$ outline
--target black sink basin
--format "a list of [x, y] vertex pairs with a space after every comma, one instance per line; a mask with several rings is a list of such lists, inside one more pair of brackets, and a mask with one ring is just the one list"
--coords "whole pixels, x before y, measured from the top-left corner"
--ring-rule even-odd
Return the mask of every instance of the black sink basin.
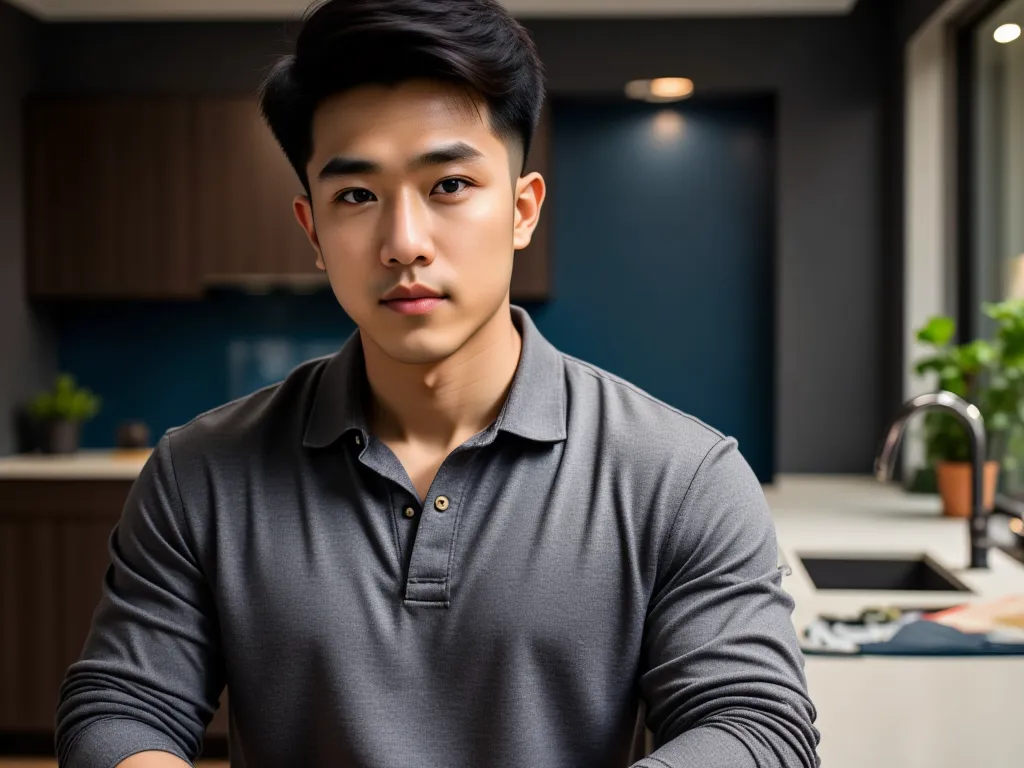
[[814, 585], [818, 590], [863, 590], [971, 592], [966, 586], [926, 557], [890, 558], [857, 558], [800, 556], [800, 560]]

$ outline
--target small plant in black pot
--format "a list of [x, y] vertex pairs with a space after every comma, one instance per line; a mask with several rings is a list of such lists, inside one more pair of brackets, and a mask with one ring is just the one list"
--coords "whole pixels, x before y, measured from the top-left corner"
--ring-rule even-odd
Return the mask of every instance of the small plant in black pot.
[[39, 446], [46, 453], [73, 453], [79, 449], [81, 425], [95, 417], [101, 406], [100, 398], [87, 389], [78, 387], [74, 378], [66, 373], [57, 376], [53, 390], [39, 393], [29, 405], [29, 412], [36, 423]]

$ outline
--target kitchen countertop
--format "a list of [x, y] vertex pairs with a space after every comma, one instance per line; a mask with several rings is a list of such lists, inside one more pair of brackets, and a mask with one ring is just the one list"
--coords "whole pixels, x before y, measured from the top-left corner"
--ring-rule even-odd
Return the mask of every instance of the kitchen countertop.
[[149, 456], [152, 449], [121, 450], [83, 450], [73, 454], [59, 455], [30, 454], [0, 457], [0, 480], [135, 480]]
[[[968, 570], [969, 542], [967, 520], [943, 517], [938, 496], [906, 494], [897, 484], [882, 484], [869, 476], [800, 476], [783, 476], [765, 491], [776, 524], [781, 560], [794, 570], [782, 583], [797, 603], [792, 617], [798, 633], [820, 613], [855, 615], [868, 606], [943, 607], [1024, 592], [1024, 565], [999, 550], [989, 550], [989, 570]], [[809, 693], [816, 708], [822, 765], [832, 768], [894, 767], [905, 768], [963, 768], [969, 766], [1004, 768], [1021, 765], [1019, 734], [1007, 724], [1006, 715], [1019, 709], [1024, 683], [1024, 657], [804, 656]], [[841, 556], [928, 555], [974, 592], [948, 592], [816, 591], [797, 558], [800, 553]]]
[[[856, 614], [868, 606], [894, 605], [900, 607], [939, 608], [1024, 592], [1024, 565], [999, 549], [989, 549], [989, 569], [969, 570], [969, 537], [967, 520], [942, 516], [940, 499], [935, 495], [906, 494], [898, 484], [883, 484], [869, 476], [833, 476], [791, 475], [782, 477], [765, 491], [775, 521], [781, 560], [793, 570], [782, 582], [795, 601], [794, 622], [800, 631], [818, 614]], [[817, 591], [800, 562], [800, 555], [816, 555], [882, 557], [887, 555], [928, 556], [969, 588], [972, 592]]]

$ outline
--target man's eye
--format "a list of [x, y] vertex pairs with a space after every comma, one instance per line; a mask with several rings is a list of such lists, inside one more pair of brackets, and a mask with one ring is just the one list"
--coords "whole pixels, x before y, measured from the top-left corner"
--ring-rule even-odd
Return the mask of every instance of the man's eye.
[[464, 179], [454, 178], [442, 180], [434, 189], [439, 191], [444, 194], [453, 195], [463, 191], [472, 185]]
[[376, 199], [372, 192], [368, 190], [360, 188], [345, 190], [336, 197], [336, 200], [351, 204], [363, 204], [372, 201]]

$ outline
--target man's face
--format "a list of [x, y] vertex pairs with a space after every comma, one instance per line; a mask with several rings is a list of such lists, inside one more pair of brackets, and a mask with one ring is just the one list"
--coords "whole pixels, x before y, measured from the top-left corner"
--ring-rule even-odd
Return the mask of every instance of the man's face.
[[417, 364], [438, 362], [453, 354], [507, 303], [514, 251], [528, 246], [544, 196], [544, 182], [536, 173], [519, 179], [520, 156], [492, 132], [484, 103], [470, 104], [461, 90], [443, 84], [415, 81], [393, 87], [365, 86], [345, 92], [321, 103], [313, 117], [313, 155], [307, 167], [311, 198], [297, 197], [294, 210], [316, 250], [318, 268], [325, 269], [339, 303], [360, 328], [364, 338], [397, 361]]

